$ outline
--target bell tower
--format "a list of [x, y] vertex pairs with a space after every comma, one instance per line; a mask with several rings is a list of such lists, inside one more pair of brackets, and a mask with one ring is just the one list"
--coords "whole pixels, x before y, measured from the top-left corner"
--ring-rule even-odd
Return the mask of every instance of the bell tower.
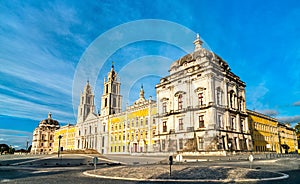
[[108, 74], [107, 78], [108, 79], [104, 78], [104, 89], [103, 94], [101, 100], [101, 115], [104, 116], [113, 114], [122, 112], [121, 111], [122, 100], [122, 96], [120, 94], [120, 84], [121, 84], [118, 78], [117, 79], [117, 74], [114, 69], [114, 65], [113, 63], [110, 71]]
[[87, 83], [84, 89], [83, 93], [81, 93], [80, 99], [80, 103], [78, 107], [78, 113], [77, 122], [83, 122], [85, 120], [89, 113], [94, 113], [95, 109], [94, 102], [94, 95], [92, 91], [92, 89], [89, 83], [89, 81], [87, 81]]

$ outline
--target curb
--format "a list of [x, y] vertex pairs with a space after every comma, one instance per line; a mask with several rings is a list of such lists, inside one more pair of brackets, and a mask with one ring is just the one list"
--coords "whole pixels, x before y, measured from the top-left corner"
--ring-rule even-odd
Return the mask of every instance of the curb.
[[142, 178], [144, 179], [132, 178], [119, 177], [109, 176], [104, 176], [88, 173], [90, 171], [86, 171], [82, 173], [87, 176], [105, 179], [121, 180], [134, 181], [141, 181], [160, 182], [250, 182], [263, 181], [267, 181], [280, 180], [289, 178], [289, 175], [284, 173], [268, 171], [269, 172], [270, 172], [282, 175], [283, 176], [277, 177], [268, 178], [250, 179], [226, 179], [222, 180], [210, 179], [150, 179]]

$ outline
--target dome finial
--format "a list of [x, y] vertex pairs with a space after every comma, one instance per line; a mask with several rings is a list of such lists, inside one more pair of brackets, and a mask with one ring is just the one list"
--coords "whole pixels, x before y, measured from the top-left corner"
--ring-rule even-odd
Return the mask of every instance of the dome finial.
[[51, 119], [52, 115], [50, 111], [48, 114], [48, 119]]
[[195, 51], [200, 49], [202, 46], [203, 42], [200, 38], [199, 32], [198, 34], [197, 32], [196, 38], [197, 39], [193, 42], [195, 46]]

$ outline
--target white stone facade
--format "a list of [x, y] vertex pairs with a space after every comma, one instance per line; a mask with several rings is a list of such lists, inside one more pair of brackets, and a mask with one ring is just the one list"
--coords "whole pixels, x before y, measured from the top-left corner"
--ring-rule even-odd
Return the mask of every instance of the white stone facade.
[[114, 66], [112, 66], [111, 70], [108, 74], [108, 78], [104, 80], [104, 89], [101, 102], [101, 114], [95, 114], [94, 95], [93, 91], [88, 81], [81, 96], [80, 103], [78, 107], [78, 115], [76, 127], [75, 146], [76, 149], [95, 149], [100, 153], [104, 154], [108, 153], [109, 148], [108, 141], [108, 117], [113, 114], [120, 113], [121, 111], [121, 105], [122, 97], [120, 94], [120, 83], [117, 77], [117, 74], [114, 70]]
[[39, 124], [35, 129], [33, 133], [33, 137], [32, 144], [31, 153], [36, 154], [47, 154], [53, 152], [54, 140], [55, 130], [56, 130], [60, 128], [59, 122], [56, 120], [52, 119], [52, 115], [50, 112], [47, 119], [42, 120]]
[[237, 151], [246, 151], [251, 149], [251, 139], [246, 111], [245, 96], [245, 83], [240, 80], [239, 77], [232, 73], [227, 63], [218, 56], [202, 47], [202, 42], [198, 35], [195, 41], [195, 51], [181, 58], [173, 63], [170, 68], [170, 75], [161, 79], [159, 84], [156, 85], [157, 101], [158, 108], [155, 151], [168, 152], [182, 151], [189, 152], [221, 152], [226, 150]]

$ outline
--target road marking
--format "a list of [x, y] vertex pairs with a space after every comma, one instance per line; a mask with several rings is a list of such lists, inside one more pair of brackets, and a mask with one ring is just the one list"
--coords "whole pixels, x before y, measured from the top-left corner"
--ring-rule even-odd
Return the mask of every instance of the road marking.
[[[98, 160], [100, 160], [114, 163], [126, 164], [126, 163], [118, 161], [115, 161], [110, 159], [100, 158], [98, 156]], [[80, 154], [79, 155], [90, 158], [94, 158], [95, 156], [86, 155]]]
[[49, 171], [43, 170], [40, 170], [31, 172], [33, 174], [45, 173]]
[[40, 158], [36, 159], [27, 161], [19, 162], [12, 164], [10, 165], [15, 166], [21, 164], [30, 163], [31, 162], [35, 162], [41, 160], [43, 160], [51, 158], [56, 157], [56, 154], [55, 156]]
[[3, 183], [12, 181], [9, 179], [2, 179], [0, 182]]

